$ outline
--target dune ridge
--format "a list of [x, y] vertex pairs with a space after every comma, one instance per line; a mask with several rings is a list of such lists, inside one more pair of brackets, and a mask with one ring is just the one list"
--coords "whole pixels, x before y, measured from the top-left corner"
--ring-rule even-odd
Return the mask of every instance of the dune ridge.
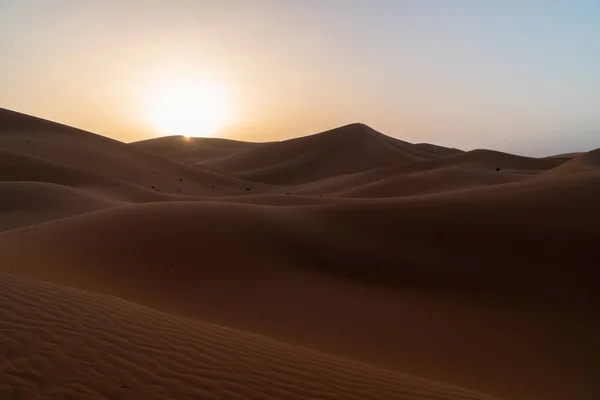
[[305, 183], [351, 172], [355, 172], [395, 164], [409, 163], [430, 158], [436, 155], [409, 143], [386, 136], [363, 124], [356, 123], [317, 134], [279, 142], [268, 143], [254, 148], [247, 149], [213, 161], [199, 164], [212, 170], [241, 177], [249, 180], [273, 184], [296, 184]]

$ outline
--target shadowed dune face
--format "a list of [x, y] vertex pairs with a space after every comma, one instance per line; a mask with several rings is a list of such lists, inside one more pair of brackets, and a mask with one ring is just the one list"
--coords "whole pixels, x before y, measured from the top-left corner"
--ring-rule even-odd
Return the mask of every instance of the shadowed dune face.
[[[311, 136], [281, 142], [250, 143], [216, 139], [161, 138], [128, 144], [6, 110], [0, 110], [0, 226], [0, 270], [14, 275], [1, 275], [0, 332], [9, 352], [0, 354], [0, 394], [20, 397], [145, 398], [149, 395], [182, 398], [424, 398], [484, 398], [429, 383], [416, 389], [415, 379], [380, 367], [513, 399], [546, 399], [585, 398], [600, 392], [596, 376], [599, 349], [597, 312], [599, 303], [594, 277], [599, 258], [600, 186], [597, 151], [577, 155], [535, 159], [488, 150], [462, 151], [429, 144], [412, 144], [383, 135], [364, 125], [354, 124]], [[76, 384], [67, 377], [69, 369], [77, 369]], [[335, 360], [314, 350], [355, 361]], [[109, 296], [116, 296], [153, 309], [147, 309]], [[67, 331], [82, 339], [74, 345]], [[245, 332], [215, 327], [210, 322]]]
[[66, 217], [76, 214], [80, 214], [116, 206], [117, 202], [104, 199], [91, 195], [87, 192], [59, 185], [37, 182], [0, 182], [0, 231], [3, 231]]
[[[141, 238], [152, 237], [155, 242], [139, 244], [141, 248], [158, 246], [173, 236], [175, 249], [179, 245], [206, 246], [205, 258], [212, 262], [216, 261], [207, 254], [236, 263], [251, 259], [253, 255], [259, 256], [258, 264], [280, 254], [284, 257], [275, 262], [299, 263], [322, 272], [354, 274], [361, 280], [373, 273], [375, 282], [402, 283], [410, 280], [439, 285], [458, 283], [488, 290], [510, 284], [512, 291], [521, 285], [526, 293], [532, 284], [542, 278], [554, 283], [571, 284], [578, 290], [589, 281], [576, 282], [568, 279], [572, 272], [574, 280], [579, 273], [592, 272], [589, 268], [595, 261], [596, 247], [593, 242], [600, 216], [593, 212], [600, 197], [600, 175], [593, 173], [579, 175], [574, 179], [543, 180], [453, 192], [449, 194], [414, 197], [408, 199], [371, 202], [332, 203], [313, 207], [280, 208], [208, 202], [162, 203], [124, 207], [7, 233], [1, 237], [25, 240], [30, 236], [42, 235], [52, 241], [62, 237], [82, 237], [84, 242], [106, 242], [107, 248], [128, 246]], [[436, 236], [430, 234], [431, 226], [423, 220], [435, 221]], [[397, 252], [393, 243], [402, 243], [406, 248], [406, 252]], [[337, 270], [335, 260], [345, 260], [347, 264]], [[229, 253], [225, 250], [231, 246], [243, 246], [237, 251]], [[355, 270], [350, 266], [368, 264], [369, 268]], [[479, 269], [483, 262], [498, 269]], [[69, 250], [71, 243], [64, 243], [65, 253], [76, 254]], [[547, 289], [546, 285], [536, 285], [538, 293]], [[552, 247], [542, 246], [549, 240], [557, 242]], [[519, 255], [519, 263], [511, 263], [515, 253]], [[569, 259], [575, 266], [562, 268]], [[543, 219], [548, 214], [556, 214], [554, 219]], [[580, 247], [580, 252], [572, 254], [571, 248]], [[92, 238], [85, 238], [89, 226]], [[451, 268], [444, 267], [448, 262], [455, 262]], [[530, 265], [529, 269], [522, 270], [521, 264]], [[511, 252], [499, 251], [510, 246]], [[397, 263], [401, 268], [390, 268]], [[5, 246], [10, 251], [15, 247]]]
[[459, 154], [463, 153], [463, 151], [455, 148], [449, 148], [432, 144], [426, 143], [418, 143], [414, 145], [421, 150], [431, 154], [434, 154], [440, 156], [447, 156]]

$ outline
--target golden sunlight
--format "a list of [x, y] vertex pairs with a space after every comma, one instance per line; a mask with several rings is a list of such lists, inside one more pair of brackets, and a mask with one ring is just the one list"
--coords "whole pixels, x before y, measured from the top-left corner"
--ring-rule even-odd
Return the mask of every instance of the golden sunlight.
[[182, 135], [186, 137], [202, 137], [214, 135], [231, 121], [232, 114], [228, 93], [225, 86], [212, 82], [201, 81], [196, 79], [180, 77], [176, 79], [158, 81], [152, 86], [147, 98], [147, 114], [148, 122], [162, 135]]

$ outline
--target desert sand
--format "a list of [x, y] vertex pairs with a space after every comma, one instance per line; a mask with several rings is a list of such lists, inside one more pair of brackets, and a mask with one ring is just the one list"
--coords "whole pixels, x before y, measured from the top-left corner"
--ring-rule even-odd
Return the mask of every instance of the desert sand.
[[425, 143], [413, 144], [384, 135], [363, 124], [353, 124], [314, 135], [279, 142], [249, 143], [222, 139], [167, 137], [129, 144], [0, 108], [0, 398], [179, 399], [594, 399], [600, 397], [600, 328], [595, 271], [600, 262], [600, 150], [535, 159], [488, 150], [463, 151]]

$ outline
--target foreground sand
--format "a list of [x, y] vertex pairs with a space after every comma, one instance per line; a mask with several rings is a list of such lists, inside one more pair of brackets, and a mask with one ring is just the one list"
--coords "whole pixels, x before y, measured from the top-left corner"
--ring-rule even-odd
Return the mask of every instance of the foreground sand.
[[46, 398], [77, 399], [244, 399], [418, 399], [459, 400], [492, 399], [480, 394], [349, 361], [333, 358], [320, 353], [283, 344], [266, 338], [212, 325], [174, 317], [116, 299], [20, 278], [0, 273], [0, 344], [0, 397], [4, 399]]
[[209, 139], [165, 138], [130, 144], [0, 109], [0, 271], [4, 271], [0, 326], [0, 386], [8, 398], [153, 398], [151, 393], [170, 398], [310, 398], [315, 399], [464, 398], [442, 390], [415, 393], [415, 382], [426, 379], [510, 399], [595, 399], [600, 397], [597, 355], [600, 351], [599, 299], [594, 278], [599, 258], [600, 152], [595, 151], [537, 159], [484, 150], [466, 152], [427, 144], [408, 144], [357, 124], [296, 140], [261, 144]]

